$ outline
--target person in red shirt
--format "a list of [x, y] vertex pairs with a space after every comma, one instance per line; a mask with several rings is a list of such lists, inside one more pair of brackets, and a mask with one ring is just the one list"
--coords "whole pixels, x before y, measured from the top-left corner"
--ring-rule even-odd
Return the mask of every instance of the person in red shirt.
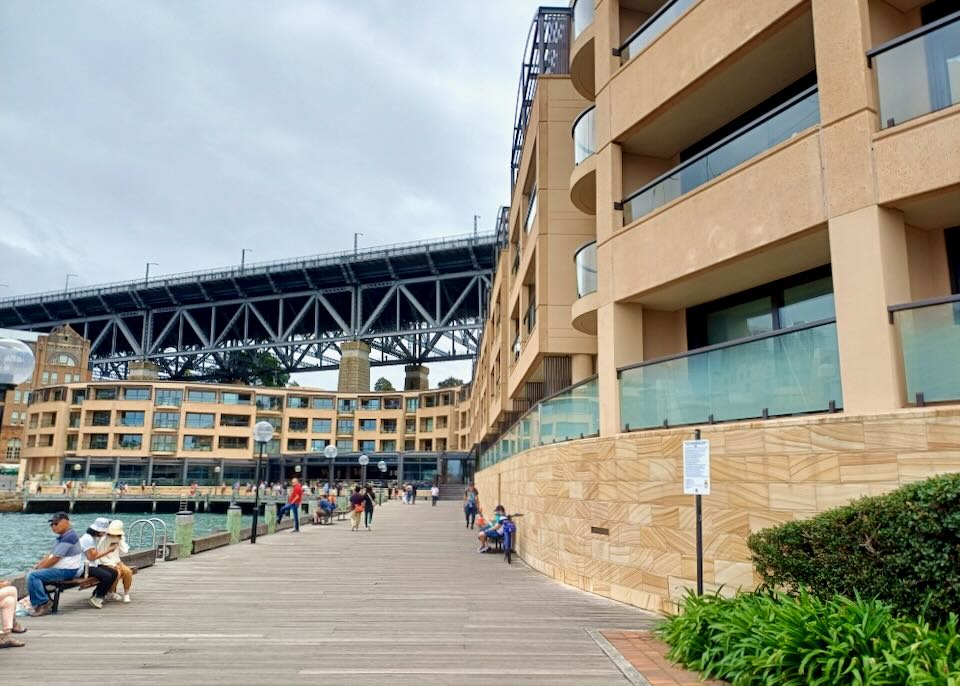
[[302, 500], [303, 492], [303, 488], [298, 479], [293, 478], [291, 492], [288, 498], [288, 503], [278, 511], [277, 521], [278, 525], [287, 512], [291, 512], [294, 520], [294, 531], [299, 532], [299, 516]]

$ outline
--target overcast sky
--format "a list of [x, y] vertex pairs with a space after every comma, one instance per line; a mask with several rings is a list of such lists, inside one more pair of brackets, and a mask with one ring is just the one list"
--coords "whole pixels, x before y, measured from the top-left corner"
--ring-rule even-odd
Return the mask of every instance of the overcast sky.
[[492, 228], [495, 209], [508, 200], [508, 163], [514, 103], [524, 40], [537, 3], [526, 0], [325, 0], [301, 1], [4, 0], [0, 5], [0, 284], [0, 297], [62, 288], [69, 272], [72, 287], [139, 277], [150, 260], [152, 275], [237, 264], [243, 247], [254, 248], [247, 261], [260, 261], [349, 249], [358, 230], [362, 247], [467, 232], [478, 213], [482, 229]]

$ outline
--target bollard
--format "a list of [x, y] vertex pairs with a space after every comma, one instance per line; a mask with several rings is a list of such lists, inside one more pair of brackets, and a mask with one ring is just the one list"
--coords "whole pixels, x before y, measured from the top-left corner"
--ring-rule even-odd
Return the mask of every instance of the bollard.
[[195, 517], [193, 513], [188, 510], [177, 513], [175, 520], [175, 542], [178, 548], [178, 557], [181, 558], [189, 557], [192, 552], [194, 524]]
[[266, 503], [264, 510], [264, 519], [266, 520], [267, 530], [267, 534], [274, 534], [276, 530], [277, 507], [276, 503]]
[[239, 543], [240, 539], [241, 520], [242, 510], [238, 505], [234, 504], [229, 507], [227, 511], [227, 530], [230, 534], [230, 544]]

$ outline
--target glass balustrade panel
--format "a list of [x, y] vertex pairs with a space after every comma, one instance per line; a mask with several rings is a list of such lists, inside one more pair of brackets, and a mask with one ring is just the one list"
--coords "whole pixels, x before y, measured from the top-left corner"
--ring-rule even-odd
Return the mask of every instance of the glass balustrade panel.
[[907, 398], [907, 402], [914, 402], [918, 393], [922, 393], [925, 402], [960, 401], [960, 363], [957, 358], [957, 353], [960, 349], [960, 301], [943, 304], [895, 312], [895, 320], [901, 343]]

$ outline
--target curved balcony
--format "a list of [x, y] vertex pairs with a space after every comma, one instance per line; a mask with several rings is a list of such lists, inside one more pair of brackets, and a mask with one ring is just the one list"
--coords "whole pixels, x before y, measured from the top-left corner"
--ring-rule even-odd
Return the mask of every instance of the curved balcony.
[[820, 119], [818, 91], [814, 86], [677, 167], [649, 183], [626, 198], [622, 204], [624, 225], [629, 224], [722, 175], [749, 160], [819, 123]]
[[596, 214], [596, 159], [594, 155], [596, 151], [595, 107], [590, 107], [580, 114], [574, 122], [572, 129], [575, 167], [571, 173], [570, 183], [571, 201], [578, 209], [588, 214]]
[[594, 0], [576, 0], [573, 6], [573, 41], [571, 52], [570, 72], [572, 84], [581, 95], [589, 100], [593, 100], [595, 96], [595, 69], [594, 12]]
[[574, 256], [577, 284], [577, 293], [579, 299], [597, 290], [597, 241], [592, 241], [578, 249]]
[[574, 161], [577, 166], [588, 157], [596, 153], [596, 145], [595, 106], [591, 106], [583, 111], [574, 121], [572, 127], [572, 133], [574, 145]]
[[626, 63], [641, 52], [690, 8], [701, 0], [672, 0], [664, 5], [630, 35], [618, 51], [622, 63]]

